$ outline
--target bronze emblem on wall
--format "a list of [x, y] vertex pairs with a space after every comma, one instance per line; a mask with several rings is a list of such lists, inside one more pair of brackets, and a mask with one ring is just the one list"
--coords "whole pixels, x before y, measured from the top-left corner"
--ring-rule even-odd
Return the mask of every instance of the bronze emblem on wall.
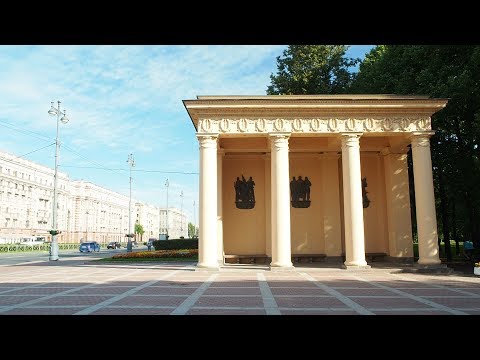
[[307, 208], [311, 205], [310, 196], [310, 187], [312, 184], [307, 176], [305, 179], [302, 179], [302, 176], [298, 176], [297, 180], [295, 176], [290, 182], [290, 186], [291, 200], [292, 207], [297, 208]]
[[365, 176], [363, 179], [362, 177], [362, 194], [363, 208], [368, 208], [370, 203], [370, 201], [367, 196], [368, 192], [366, 190], [367, 184], [367, 180]]
[[254, 208], [255, 204], [255, 200], [254, 189], [255, 183], [250, 175], [247, 181], [242, 173], [241, 180], [238, 176], [234, 183], [235, 193], [236, 194], [235, 199], [236, 207], [239, 209], [250, 209]]

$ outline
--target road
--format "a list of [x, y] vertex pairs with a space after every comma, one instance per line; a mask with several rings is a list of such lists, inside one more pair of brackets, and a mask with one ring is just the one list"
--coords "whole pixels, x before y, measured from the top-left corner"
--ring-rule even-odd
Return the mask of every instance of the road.
[[[0, 253], [0, 265], [19, 265], [37, 262], [44, 262], [49, 260], [49, 253], [46, 251], [31, 251], [27, 252], [20, 252]], [[59, 261], [80, 262], [109, 257], [117, 253], [126, 253], [126, 248], [118, 249], [104, 249], [106, 248], [100, 250], [100, 252], [88, 253], [81, 253], [78, 249], [72, 250], [59, 250]], [[142, 245], [132, 250], [135, 251], [140, 251], [147, 250], [146, 246]]]

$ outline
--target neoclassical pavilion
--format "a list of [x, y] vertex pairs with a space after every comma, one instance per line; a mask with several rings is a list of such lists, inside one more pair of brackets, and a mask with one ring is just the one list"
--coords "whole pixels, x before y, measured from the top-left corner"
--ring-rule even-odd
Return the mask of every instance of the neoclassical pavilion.
[[440, 265], [430, 147], [431, 115], [446, 106], [447, 100], [416, 96], [376, 95], [276, 95], [270, 96], [199, 96], [194, 100], [183, 101], [195, 128], [200, 150], [199, 253], [198, 268], [218, 269], [226, 254], [237, 255], [264, 254], [271, 259], [270, 269], [293, 269], [292, 255], [323, 254], [326, 259], [344, 259], [345, 268], [368, 268], [366, 253], [385, 253], [391, 261], [413, 260], [413, 253], [407, 158], [408, 146], [412, 147], [420, 266]]

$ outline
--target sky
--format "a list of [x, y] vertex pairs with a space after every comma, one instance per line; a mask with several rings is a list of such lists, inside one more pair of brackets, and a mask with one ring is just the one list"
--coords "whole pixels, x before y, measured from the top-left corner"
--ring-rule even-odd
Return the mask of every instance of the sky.
[[[52, 102], [61, 101], [61, 106], [70, 121], [59, 126], [59, 171], [67, 174], [71, 180], [84, 180], [128, 196], [130, 167], [127, 161], [129, 154], [133, 154], [135, 165], [132, 169], [132, 199], [165, 208], [167, 201], [166, 179], [168, 178], [168, 206], [184, 210], [190, 222], [198, 223], [199, 151], [194, 128], [181, 100], [195, 99], [197, 95], [265, 95], [271, 74], [276, 72], [276, 57], [281, 55], [287, 46], [277, 45], [165, 45], [129, 46], [83, 45], [31, 45], [0, 46], [0, 150], [54, 169], [56, 117], [48, 114]], [[347, 52], [349, 56], [362, 58], [374, 45], [352, 45]]]

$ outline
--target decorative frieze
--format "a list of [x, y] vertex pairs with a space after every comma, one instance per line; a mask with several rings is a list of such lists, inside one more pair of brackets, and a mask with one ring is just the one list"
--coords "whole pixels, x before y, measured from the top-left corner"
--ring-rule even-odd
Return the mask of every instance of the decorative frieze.
[[333, 117], [331, 118], [223, 118], [219, 119], [211, 118], [205, 118], [199, 119], [198, 126], [198, 133], [206, 133], [233, 134], [238, 133], [249, 134], [278, 132], [301, 133], [326, 133], [349, 132], [404, 132], [427, 131], [431, 131], [431, 121], [430, 117], [389, 117], [341, 118]]

